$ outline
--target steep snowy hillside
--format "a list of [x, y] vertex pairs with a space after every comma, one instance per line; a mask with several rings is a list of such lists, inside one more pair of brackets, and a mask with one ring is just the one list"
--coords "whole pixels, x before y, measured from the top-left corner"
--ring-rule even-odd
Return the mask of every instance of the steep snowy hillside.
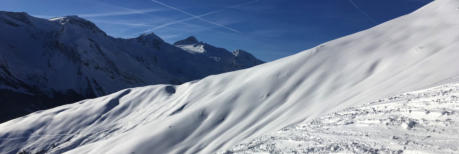
[[0, 152], [5, 153], [25, 152], [74, 153], [209, 153], [224, 151], [241, 142], [301, 122], [308, 122], [322, 115], [389, 96], [452, 82], [459, 80], [459, 69], [453, 67], [459, 65], [459, 29], [459, 2], [455, 0], [437, 0], [413, 13], [396, 19], [365, 31], [326, 43], [317, 47], [286, 58], [247, 69], [207, 77], [198, 81], [188, 82], [178, 86], [168, 85], [160, 85], [123, 90], [107, 96], [84, 101], [39, 112], [0, 124]]
[[457, 153], [459, 149], [458, 145], [459, 137], [459, 84], [448, 84], [425, 90], [407, 93], [382, 99], [360, 106], [351, 107], [341, 111], [321, 117], [312, 121], [284, 128], [276, 132], [261, 136], [242, 144], [235, 146], [224, 153]]
[[[2, 102], [0, 106], [0, 121], [7, 120], [30, 112], [84, 99], [108, 94], [122, 89], [153, 84], [166, 83], [176, 84], [202, 78], [209, 75], [232, 71], [253, 66], [261, 63], [252, 63], [257, 58], [249, 59], [241, 59], [236, 56], [232, 56], [233, 63], [215, 61], [204, 55], [191, 54], [179, 48], [165, 42], [155, 34], [147, 34], [131, 39], [119, 39], [108, 36], [94, 24], [84, 19], [74, 16], [61, 17], [48, 20], [32, 17], [24, 13], [0, 12], [0, 98]], [[241, 67], [239, 63], [248, 64]], [[214, 56], [218, 58], [229, 58], [225, 57]], [[233, 55], [228, 51], [227, 55]]]

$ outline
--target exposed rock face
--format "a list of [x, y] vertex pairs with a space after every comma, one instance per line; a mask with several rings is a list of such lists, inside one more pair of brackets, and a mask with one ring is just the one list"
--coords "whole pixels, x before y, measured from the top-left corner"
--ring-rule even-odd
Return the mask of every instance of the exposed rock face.
[[257, 65], [263, 63], [263, 61], [259, 60], [249, 53], [245, 51], [239, 49], [235, 51], [231, 52], [223, 48], [219, 48], [203, 42], [197, 40], [195, 36], [191, 36], [185, 39], [175, 42], [174, 45], [186, 51], [195, 55], [202, 55], [215, 62], [220, 63], [224, 70], [228, 70], [229, 71], [235, 69], [242, 69]]

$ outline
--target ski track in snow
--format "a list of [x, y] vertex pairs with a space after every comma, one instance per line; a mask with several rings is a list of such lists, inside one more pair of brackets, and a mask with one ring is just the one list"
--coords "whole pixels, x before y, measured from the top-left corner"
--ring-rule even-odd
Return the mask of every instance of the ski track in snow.
[[278, 131], [261, 136], [244, 143], [235, 146], [229, 150], [222, 153], [234, 153], [238, 154], [249, 153], [456, 153], [459, 149], [458, 145], [459, 137], [459, 83], [444, 85], [430, 89], [407, 93], [375, 101], [370, 103], [355, 107], [351, 107], [316, 119], [310, 122], [306, 122], [284, 128]]

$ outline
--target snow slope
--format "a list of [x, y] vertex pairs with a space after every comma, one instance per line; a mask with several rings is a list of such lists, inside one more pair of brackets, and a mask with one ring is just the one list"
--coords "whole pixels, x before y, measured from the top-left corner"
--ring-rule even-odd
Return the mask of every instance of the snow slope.
[[188, 82], [178, 86], [166, 85], [157, 85], [123, 90], [107, 96], [67, 105], [36, 113], [0, 124], [0, 150], [4, 153], [13, 153], [21, 151], [33, 152], [44, 151], [51, 153], [208, 153], [226, 150], [239, 143], [302, 121], [308, 122], [322, 115], [384, 97], [452, 82], [458, 81], [459, 69], [455, 68], [459, 63], [459, 29], [459, 2], [455, 0], [437, 0], [413, 13], [396, 19], [362, 32], [338, 39], [289, 57], [243, 70], [210, 76], [198, 81]]
[[[186, 51], [167, 43], [154, 34], [145, 34], [136, 38], [128, 39], [113, 38], [107, 35], [95, 25], [89, 21], [75, 16], [60, 17], [47, 20], [33, 17], [24, 13], [0, 12], [0, 99], [4, 101], [0, 107], [0, 122], [30, 112], [84, 99], [108, 94], [127, 88], [154, 84], [167, 83], [177, 84], [202, 78], [209, 75], [232, 71], [253, 66], [260, 63], [251, 63], [259, 60], [255, 58], [249, 59], [237, 58], [242, 56], [236, 56], [227, 51], [226, 55], [230, 55], [234, 59], [234, 63], [227, 63], [217, 62], [204, 55], [191, 54]], [[248, 64], [241, 67], [239, 63]]]
[[364, 105], [351, 107], [341, 111], [321, 117], [310, 122], [306, 122], [284, 128], [278, 131], [258, 137], [245, 143], [241, 144], [235, 146], [224, 153], [456, 153], [459, 149], [458, 145], [459, 137], [459, 83], [453, 83], [440, 86], [419, 91], [411, 92], [381, 99]]

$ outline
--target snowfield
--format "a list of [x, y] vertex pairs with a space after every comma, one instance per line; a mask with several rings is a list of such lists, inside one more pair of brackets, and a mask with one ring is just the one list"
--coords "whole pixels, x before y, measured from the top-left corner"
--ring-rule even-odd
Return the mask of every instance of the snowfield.
[[411, 92], [382, 99], [363, 105], [349, 108], [319, 118], [309, 122], [306, 122], [284, 128], [276, 132], [264, 135], [242, 144], [237, 145], [224, 153], [321, 153], [456, 153], [459, 149], [458, 145], [459, 137], [459, 84], [448, 84], [425, 90]]
[[[456, 108], [441, 110], [443, 104], [403, 103], [403, 99], [412, 97], [402, 96], [402, 103], [380, 102], [380, 107], [376, 108], [378, 104], [364, 105], [361, 109], [356, 107], [365, 103], [395, 95], [459, 81], [459, 70], [454, 66], [459, 66], [459, 19], [459, 0], [437, 0], [415, 12], [361, 32], [329, 42], [289, 57], [247, 69], [207, 77], [201, 80], [185, 83], [179, 86], [159, 85], [128, 89], [106, 96], [79, 102], [39, 112], [0, 124], [0, 152], [5, 153], [27, 152], [70, 153], [137, 153], [212, 153], [230, 150], [237, 151], [246, 147], [256, 147], [245, 151], [265, 149], [247, 142], [254, 139], [263, 143], [263, 135], [282, 130], [266, 143], [268, 151], [278, 146], [270, 146], [269, 142], [283, 142], [275, 136], [285, 136], [294, 138], [308, 132], [313, 136], [318, 136], [324, 142], [302, 138], [296, 144], [308, 145], [317, 144], [312, 150], [325, 151], [331, 143], [337, 141], [336, 146], [329, 146], [336, 151], [344, 151], [380, 149], [384, 151], [407, 150], [415, 149], [428, 152], [442, 145], [438, 151], [454, 151], [452, 145], [457, 140], [456, 125], [437, 113], [442, 111], [453, 112]], [[386, 124], [378, 129], [350, 131], [358, 127], [370, 128]], [[382, 140], [372, 140], [364, 136], [365, 132]], [[335, 117], [323, 116], [335, 112], [343, 114]], [[421, 101], [425, 97], [415, 95], [413, 101]], [[419, 112], [423, 108], [430, 111], [432, 115]], [[356, 123], [347, 126], [340, 120]], [[316, 124], [308, 124], [313, 120], [320, 117]], [[322, 130], [314, 127], [320, 125], [329, 130]], [[391, 110], [396, 110], [383, 116], [378, 115]], [[430, 134], [430, 140], [419, 139]], [[451, 114], [452, 122], [456, 121], [455, 114]], [[357, 142], [355, 146], [346, 139]], [[375, 107], [375, 113], [367, 107]], [[303, 122], [297, 127], [288, 127]], [[395, 144], [386, 147], [389, 141]], [[359, 110], [370, 110], [367, 114]], [[401, 145], [407, 141], [406, 149]], [[355, 118], [349, 117], [355, 111]], [[236, 147], [232, 146], [242, 143], [247, 143]], [[285, 147], [296, 146], [287, 143]], [[411, 114], [405, 109], [413, 109]], [[431, 118], [439, 118], [439, 123]], [[448, 134], [436, 134], [443, 131]], [[446, 124], [453, 127], [447, 129]], [[402, 108], [404, 104], [410, 107]], [[322, 132], [331, 134], [318, 134]], [[335, 136], [347, 136], [343, 138]]]

